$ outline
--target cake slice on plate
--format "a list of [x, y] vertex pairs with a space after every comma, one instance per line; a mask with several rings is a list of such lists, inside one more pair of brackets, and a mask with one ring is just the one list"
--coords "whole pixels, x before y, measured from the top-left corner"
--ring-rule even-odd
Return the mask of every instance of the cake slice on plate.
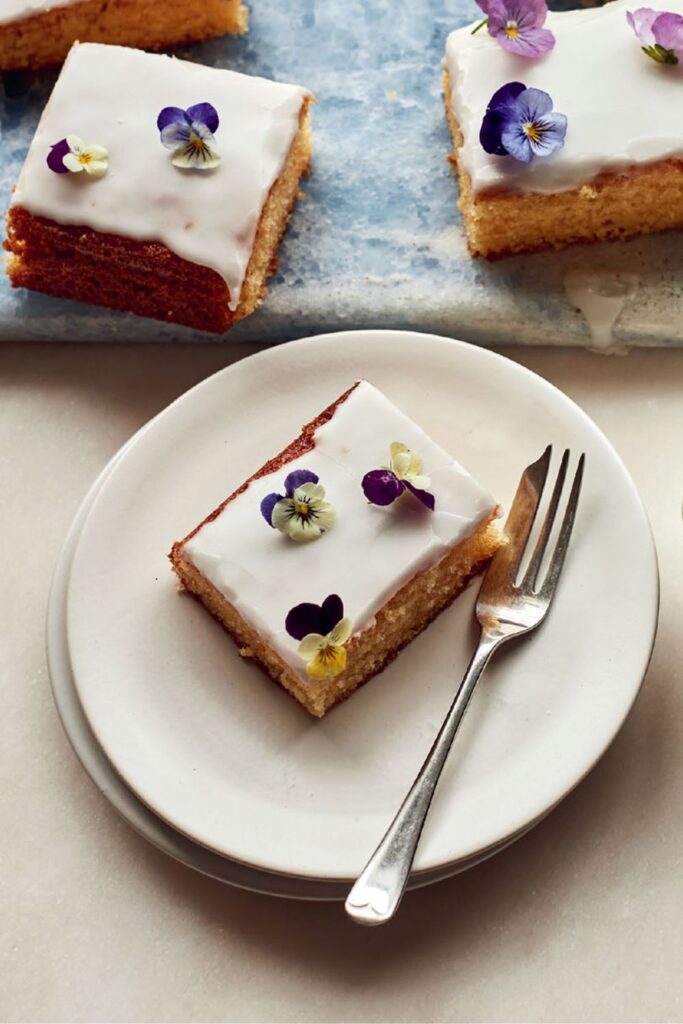
[[396, 654], [456, 598], [504, 541], [495, 521], [501, 512], [495, 500], [446, 452], [370, 383], [360, 380], [306, 426], [289, 446], [258, 471], [173, 548], [170, 557], [179, 579], [225, 627], [239, 645], [242, 656], [253, 659], [313, 715], [319, 717], [388, 664]]
[[[496, 26], [499, 41], [485, 30], [473, 32], [472, 24], [449, 35], [444, 63], [444, 91], [460, 185], [460, 205], [471, 255], [493, 257], [683, 227], [683, 122], [680, 118], [681, 82], [677, 52], [668, 46], [683, 45], [683, 0], [670, 0], [659, 36], [635, 2], [615, 0], [601, 7], [548, 14], [546, 27], [556, 37], [552, 47], [527, 58], [507, 51], [502, 36], [522, 32], [516, 25]], [[507, 0], [494, 0], [499, 9]]]
[[97, 44], [74, 45], [38, 126], [12, 198], [7, 224], [8, 274], [13, 285], [219, 333], [255, 310], [266, 293], [266, 278], [277, 266], [278, 248], [298, 195], [301, 176], [308, 171], [313, 146], [308, 113], [312, 97], [307, 89], [122, 47]]
[[248, 11], [240, 0], [161, 0], [2, 0], [0, 7], [0, 72], [15, 69], [34, 69], [62, 62], [75, 41], [130, 45], [146, 49], [160, 49], [194, 42], [225, 34], [244, 34], [248, 25]]

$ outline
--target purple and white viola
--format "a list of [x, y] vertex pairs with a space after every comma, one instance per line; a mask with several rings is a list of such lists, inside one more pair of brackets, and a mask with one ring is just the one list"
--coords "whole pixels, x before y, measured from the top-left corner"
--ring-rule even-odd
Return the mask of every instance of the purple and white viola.
[[263, 498], [260, 505], [261, 513], [268, 524], [299, 543], [308, 542], [316, 539], [332, 528], [336, 519], [336, 512], [333, 505], [325, 499], [325, 489], [319, 482], [318, 476], [310, 470], [300, 469], [289, 473], [284, 482], [284, 494], [272, 493]]
[[548, 13], [547, 3], [543, 0], [476, 0], [478, 5], [486, 15], [486, 19], [478, 24], [473, 31], [474, 32], [487, 25], [490, 35], [507, 51], [522, 57], [533, 58], [541, 56], [551, 50], [555, 44], [555, 37], [551, 31], [543, 27]]
[[367, 472], [362, 481], [362, 488], [368, 501], [379, 506], [388, 506], [407, 492], [413, 495], [429, 510], [433, 512], [435, 505], [435, 498], [427, 489], [430, 485], [429, 477], [424, 475], [422, 459], [400, 442], [393, 442], [390, 447], [390, 466]]
[[521, 82], [510, 82], [500, 88], [491, 98], [482, 122], [480, 133], [480, 142], [485, 151], [493, 155], [503, 156], [508, 155], [521, 162], [529, 163], [536, 157], [546, 157], [564, 145], [567, 128], [567, 117], [563, 114], [553, 111], [553, 102], [548, 93], [538, 89], [528, 88]]
[[219, 117], [215, 108], [208, 101], [191, 106], [186, 110], [176, 107], [165, 107], [160, 113], [157, 120], [157, 126], [160, 132], [162, 145], [173, 151], [172, 164], [178, 168], [187, 169], [212, 170], [220, 164], [220, 156], [215, 146], [215, 133], [219, 126]]

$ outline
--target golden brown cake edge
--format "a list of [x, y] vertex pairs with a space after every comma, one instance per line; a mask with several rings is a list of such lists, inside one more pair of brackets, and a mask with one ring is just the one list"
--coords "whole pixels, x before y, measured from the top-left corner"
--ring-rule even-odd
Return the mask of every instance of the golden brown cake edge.
[[104, 43], [156, 50], [193, 43], [224, 34], [244, 35], [248, 27], [248, 11], [241, 0], [178, 0], [172, 5], [165, 0], [82, 0], [75, 4], [48, 9], [0, 26], [0, 71], [35, 69], [62, 63], [74, 41]]

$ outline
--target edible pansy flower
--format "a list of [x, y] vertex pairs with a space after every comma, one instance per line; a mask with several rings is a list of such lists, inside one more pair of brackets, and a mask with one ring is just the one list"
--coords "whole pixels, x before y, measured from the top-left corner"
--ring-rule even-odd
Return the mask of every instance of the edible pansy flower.
[[79, 173], [84, 172], [89, 176], [97, 178], [102, 177], [108, 170], [108, 152], [104, 147], [97, 145], [87, 145], [77, 135], [68, 135], [66, 138], [53, 145], [47, 158], [48, 167], [55, 173]]
[[659, 63], [676, 64], [683, 56], [683, 16], [674, 13], [657, 11], [649, 8], [640, 8], [632, 12], [626, 12], [627, 21], [640, 42], [643, 52]]
[[160, 132], [162, 145], [173, 151], [172, 164], [182, 169], [192, 168], [203, 170], [214, 169], [220, 162], [220, 157], [214, 146], [215, 142], [214, 135], [219, 125], [219, 118], [216, 110], [208, 101], [192, 106], [186, 110], [175, 107], [165, 107], [160, 113], [157, 120], [157, 126]]
[[553, 102], [550, 96], [542, 90], [530, 88], [519, 82], [510, 82], [500, 88], [493, 96], [488, 105], [480, 131], [480, 142], [485, 151], [494, 155], [509, 155], [519, 161], [528, 163], [535, 157], [545, 157], [563, 146], [567, 129], [566, 115], [552, 111]]
[[552, 49], [555, 44], [555, 38], [552, 32], [543, 27], [548, 13], [547, 3], [543, 0], [477, 0], [478, 5], [488, 17], [474, 28], [473, 33], [486, 25], [491, 36], [507, 51], [523, 57], [532, 58], [540, 56]]
[[298, 653], [306, 662], [307, 673], [313, 678], [322, 679], [339, 675], [346, 668], [347, 656], [345, 646], [352, 634], [353, 628], [351, 620], [345, 617], [343, 603], [339, 596], [334, 594], [328, 596], [322, 604], [302, 603], [291, 610], [286, 618], [285, 627], [290, 636], [300, 641]]
[[271, 493], [262, 500], [260, 508], [263, 516], [270, 526], [287, 535], [296, 542], [306, 542], [315, 540], [334, 525], [336, 514], [333, 505], [325, 500], [325, 490], [315, 473], [303, 469], [294, 471], [287, 476], [284, 483], [285, 494]]
[[407, 491], [414, 495], [424, 506], [433, 512], [435, 505], [434, 495], [427, 490], [430, 484], [429, 478], [423, 474], [423, 463], [421, 458], [399, 442], [395, 442], [390, 445], [391, 465], [366, 473], [362, 481], [362, 488], [367, 499], [373, 504], [384, 506], [389, 505]]

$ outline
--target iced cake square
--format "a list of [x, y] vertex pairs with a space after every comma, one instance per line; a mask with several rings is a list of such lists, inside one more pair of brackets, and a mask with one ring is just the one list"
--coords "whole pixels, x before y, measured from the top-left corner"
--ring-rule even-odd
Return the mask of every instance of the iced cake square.
[[497, 502], [444, 450], [369, 382], [359, 381], [303, 428], [298, 438], [252, 476], [172, 549], [170, 558], [181, 583], [222, 623], [241, 650], [317, 718], [385, 667], [415, 637], [457, 597], [502, 543]]
[[308, 171], [312, 149], [309, 113], [312, 96], [306, 89], [128, 48], [88, 43], [73, 46], [41, 119], [14, 192], [7, 221], [8, 274], [13, 285], [218, 333], [254, 311], [266, 293], [266, 279], [277, 267], [279, 245], [299, 192], [300, 177]]
[[[461, 210], [471, 255], [493, 258], [517, 253], [613, 239], [683, 226], [683, 124], [679, 117], [681, 78], [675, 51], [655, 60], [641, 47], [650, 37], [641, 31], [639, 38], [626, 16], [637, 11], [638, 4], [615, 0], [600, 7], [548, 14], [546, 26], [555, 36], [555, 45], [546, 52], [525, 58], [505, 50], [485, 29], [472, 34], [473, 24], [449, 34], [444, 63], [444, 92], [459, 180]], [[487, 109], [495, 108], [504, 88], [508, 98], [519, 90], [540, 90], [566, 119], [564, 142], [546, 156], [535, 156], [526, 163], [501, 146], [501, 152], [487, 152], [480, 136]], [[544, 133], [543, 114], [535, 127], [532, 118], [521, 117], [519, 131]], [[674, 0], [666, 6], [672, 14], [683, 16], [683, 0]]]

